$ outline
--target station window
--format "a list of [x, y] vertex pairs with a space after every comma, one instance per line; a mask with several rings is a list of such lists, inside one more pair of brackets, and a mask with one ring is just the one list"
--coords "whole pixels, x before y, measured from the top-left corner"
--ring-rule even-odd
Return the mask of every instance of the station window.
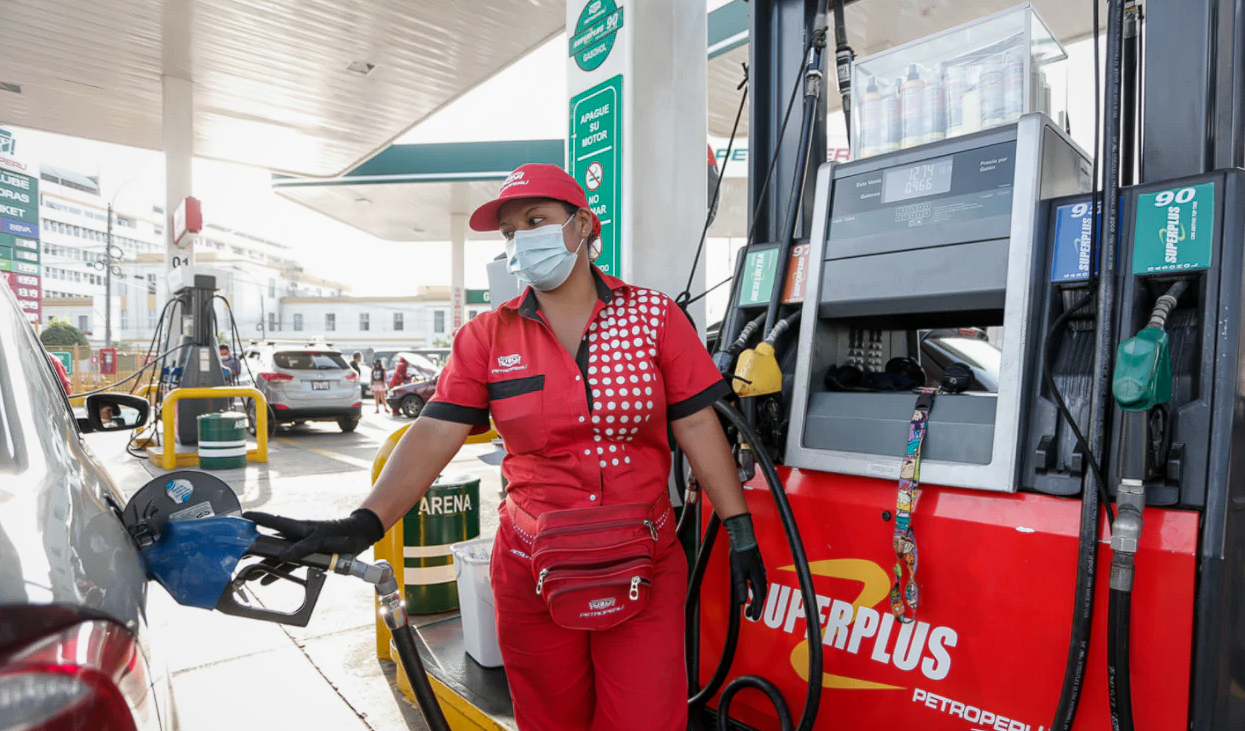
[[89, 330], [89, 317], [86, 315], [78, 315], [78, 329], [79, 329], [85, 332]]
[[370, 331], [370, 313], [360, 313], [359, 318], [359, 331]]
[[404, 313], [394, 313], [393, 318], [393, 331], [404, 331]]
[[334, 313], [327, 313], [325, 316], [325, 331], [335, 331], [336, 317]]
[[433, 312], [434, 318], [434, 325], [433, 329], [435, 334], [445, 334], [446, 313], [442, 310], [437, 310]]
[[277, 313], [271, 312], [268, 315], [268, 329], [271, 331], [277, 331], [280, 329], [278, 320], [277, 319]]
[[157, 279], [156, 275], [153, 273], [147, 275], [147, 293], [150, 295], [156, 295], [156, 285]]
[[153, 310], [149, 310], [147, 320], [147, 326], [149, 330], [155, 330], [157, 323], [157, 313]]
[[293, 331], [303, 331], [303, 315], [300, 313], [295, 313], [293, 316]]
[[121, 330], [125, 330], [129, 328], [128, 321], [128, 312], [125, 310], [121, 310], [119, 313], [119, 327]]
[[268, 297], [276, 297], [276, 280], [273, 278], [269, 278], [268, 283]]

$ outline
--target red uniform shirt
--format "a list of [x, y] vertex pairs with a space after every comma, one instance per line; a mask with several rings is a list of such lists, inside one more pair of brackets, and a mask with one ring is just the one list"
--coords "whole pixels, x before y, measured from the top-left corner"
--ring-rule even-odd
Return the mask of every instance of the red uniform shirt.
[[568, 353], [541, 315], [532, 290], [467, 323], [454, 339], [451, 357], [423, 414], [432, 418], [487, 427], [490, 413], [508, 451], [503, 463], [510, 501], [533, 516], [552, 510], [638, 502], [652, 503], [666, 492], [671, 458], [666, 423], [689, 416], [731, 393], [686, 315], [664, 294], [626, 284], [593, 268], [598, 298], [576, 356]]

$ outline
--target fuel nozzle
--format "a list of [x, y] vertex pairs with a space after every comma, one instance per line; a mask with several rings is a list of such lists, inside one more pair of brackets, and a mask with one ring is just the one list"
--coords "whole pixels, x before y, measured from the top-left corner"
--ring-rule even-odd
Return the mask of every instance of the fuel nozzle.
[[1172, 372], [1169, 338], [1165, 328], [1168, 317], [1188, 285], [1187, 280], [1180, 280], [1173, 284], [1167, 292], [1158, 298], [1146, 327], [1120, 344], [1118, 348], [1112, 386], [1113, 395], [1122, 410], [1145, 412], [1171, 400]]
[[1172, 369], [1168, 335], [1165, 329], [1167, 318], [1188, 285], [1187, 280], [1179, 280], [1157, 300], [1146, 327], [1118, 346], [1112, 384], [1113, 395], [1124, 413], [1121, 426], [1120, 482], [1117, 488], [1117, 514], [1112, 529], [1111, 545], [1114, 553], [1109, 584], [1113, 590], [1131, 593], [1134, 573], [1133, 556], [1137, 550], [1144, 523], [1143, 514], [1146, 500], [1144, 483], [1150, 468], [1150, 411], [1170, 401], [1172, 388]]

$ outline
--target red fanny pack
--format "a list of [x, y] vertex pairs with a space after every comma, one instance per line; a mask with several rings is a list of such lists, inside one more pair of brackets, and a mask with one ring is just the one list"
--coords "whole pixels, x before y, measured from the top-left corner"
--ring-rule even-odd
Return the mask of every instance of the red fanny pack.
[[544, 513], [538, 518], [533, 544], [532, 565], [536, 580], [536, 593], [544, 598], [554, 621], [562, 627], [580, 630], [606, 630], [623, 623], [644, 609], [649, 599], [654, 562], [659, 537], [653, 505], [625, 504], [598, 508], [563, 510]]

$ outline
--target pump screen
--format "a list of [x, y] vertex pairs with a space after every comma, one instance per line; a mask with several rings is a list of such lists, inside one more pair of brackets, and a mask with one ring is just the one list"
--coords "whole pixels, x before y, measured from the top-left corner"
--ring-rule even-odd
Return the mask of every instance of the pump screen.
[[946, 157], [908, 167], [888, 170], [884, 173], [883, 198], [884, 204], [932, 195], [942, 194], [950, 191], [952, 182], [953, 158]]

